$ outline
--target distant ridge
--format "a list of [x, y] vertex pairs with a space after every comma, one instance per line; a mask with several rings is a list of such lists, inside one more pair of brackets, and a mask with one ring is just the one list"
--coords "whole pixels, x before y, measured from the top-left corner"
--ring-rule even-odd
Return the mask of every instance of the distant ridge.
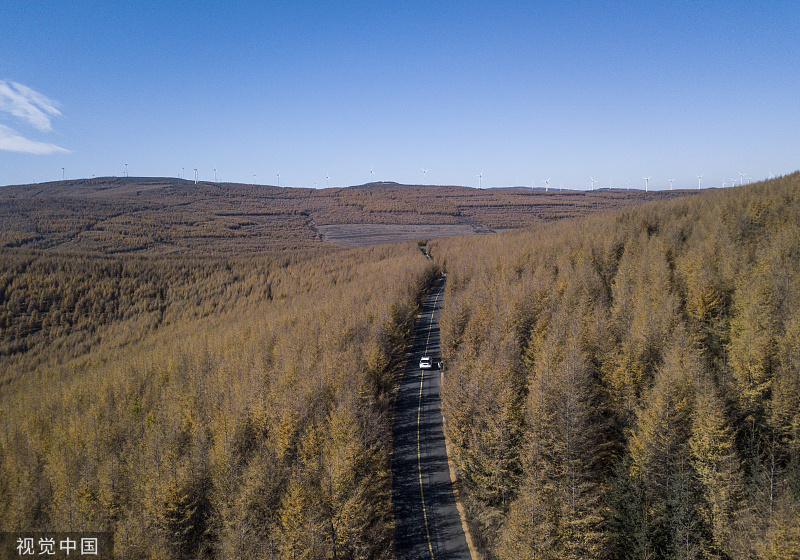
[[236, 254], [313, 248], [335, 238], [338, 245], [352, 245], [466, 234], [482, 234], [600, 212], [657, 200], [695, 194], [699, 191], [559, 191], [525, 187], [480, 189], [473, 187], [433, 185], [406, 185], [392, 181], [372, 182], [354, 186], [319, 189], [188, 180], [171, 177], [104, 177], [0, 187], [0, 247], [105, 254], [121, 253], [174, 254]]
[[345, 188], [360, 189], [365, 189], [387, 187], [401, 187], [414, 186], [402, 184], [392, 181], [379, 181], [377, 182], [371, 182], [359, 185], [354, 185]]
[[[535, 191], [539, 190], [544, 191], [545, 189], [541, 187], [516, 186], [515, 186], [508, 186], [504, 187], [485, 187], [484, 190], [524, 190]], [[555, 187], [553, 190], [556, 191]]]
[[[465, 185], [409, 184], [393, 181], [375, 181], [357, 185], [317, 188], [301, 186], [288, 186], [280, 187], [276, 185], [220, 181], [198, 180], [174, 177], [103, 176], [95, 177], [1, 186], [0, 191], [34, 187], [50, 189], [46, 191], [38, 191], [37, 195], [49, 194], [62, 195], [69, 191], [79, 191], [81, 187], [102, 190], [117, 188], [145, 186], [154, 187], [203, 185], [221, 188], [237, 187], [279, 189], [287, 191], [298, 190], [304, 191], [311, 190], [321, 191], [346, 189], [361, 190], [395, 188], [424, 189], [432, 188], [451, 189], [466, 189], [479, 192], [504, 191], [513, 191], [531, 193], [569, 193], [579, 195], [593, 193], [647, 193], [644, 189], [637, 188], [601, 187], [592, 190], [575, 189], [567, 187], [535, 187], [519, 185], [515, 186], [490, 186], [481, 188]], [[651, 190], [649, 194], [658, 193], [662, 194], [684, 192], [688, 194], [696, 194], [696, 189], [689, 188], [679, 189], [670, 190]], [[715, 189], [719, 187], [709, 187], [702, 190]]]

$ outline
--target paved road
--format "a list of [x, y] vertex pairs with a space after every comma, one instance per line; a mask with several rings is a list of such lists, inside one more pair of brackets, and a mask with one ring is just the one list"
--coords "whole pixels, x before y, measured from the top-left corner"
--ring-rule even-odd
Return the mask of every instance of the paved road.
[[440, 371], [436, 369], [423, 371], [419, 369], [419, 360], [424, 355], [433, 357], [434, 363], [440, 359], [438, 316], [444, 293], [444, 278], [442, 278], [424, 304], [423, 310], [397, 399], [394, 428], [393, 479], [393, 502], [396, 527], [396, 550], [398, 560], [423, 559], [471, 559], [455, 501], [448, 467], [440, 405]]

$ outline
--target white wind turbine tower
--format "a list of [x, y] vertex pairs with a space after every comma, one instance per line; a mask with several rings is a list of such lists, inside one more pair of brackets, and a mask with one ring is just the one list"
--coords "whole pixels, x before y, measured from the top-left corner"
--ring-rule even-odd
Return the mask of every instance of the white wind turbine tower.
[[217, 183], [217, 170], [218, 169], [214, 168], [214, 182]]
[[423, 168], [422, 167], [423, 177], [423, 186], [426, 182], [426, 174], [428, 170]]
[[125, 163], [125, 176], [127, 179], [128, 175], [128, 165], [129, 164]]
[[701, 174], [697, 176], [698, 178], [698, 191], [701, 187], [701, 182], [703, 175], [704, 174]]
[[653, 176], [650, 176], [646, 177], [642, 177], [646, 182], [646, 192], [648, 192], [649, 186], [649, 179]]
[[546, 190], [547, 193], [549, 190], [549, 184], [550, 178], [549, 178], [543, 182], [545, 182]]
[[627, 190], [630, 190], [630, 181], [628, 181], [627, 184]]
[[769, 173], [769, 180], [774, 179], [775, 176], [773, 175], [771, 171]]
[[482, 177], [483, 171], [480, 171], [482, 172], [478, 175], [479, 181], [479, 190], [482, 186]]
[[329, 188], [329, 173], [326, 173], [326, 188]]
[[278, 171], [277, 175], [278, 183], [278, 187], [282, 186], [281, 185], [280, 180], [280, 174]]
[[198, 169], [196, 168], [194, 168], [194, 181], [196, 185], [198, 182]]
[[675, 179], [672, 179], [668, 182], [670, 182], [670, 190], [673, 190], [673, 183]]
[[740, 186], [743, 186], [744, 184], [744, 178], [745, 174], [740, 172], [739, 171], [740, 177]]
[[370, 172], [370, 182], [373, 182], [373, 177], [374, 173], [371, 165]]
[[722, 180], [722, 187], [723, 189], [726, 188], [727, 185], [724, 178]]
[[594, 186], [595, 180], [590, 175], [591, 188], [592, 192], [594, 190]]

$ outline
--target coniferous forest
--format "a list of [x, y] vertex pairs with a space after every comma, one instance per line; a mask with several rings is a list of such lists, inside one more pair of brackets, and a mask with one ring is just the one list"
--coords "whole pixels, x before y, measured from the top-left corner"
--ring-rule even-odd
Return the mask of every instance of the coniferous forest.
[[590, 558], [640, 559], [784, 559], [800, 558], [800, 173], [766, 183], [668, 201], [492, 237], [437, 240], [430, 248], [448, 275], [446, 306], [440, 319], [444, 357], [443, 406], [474, 539], [487, 558], [585, 559]]
[[0, 525], [6, 530], [113, 531], [118, 558], [386, 558], [392, 542], [390, 455], [391, 449], [390, 397], [421, 296], [438, 274], [413, 243], [310, 255], [266, 257], [237, 261], [211, 259], [177, 263], [97, 257], [4, 256], [2, 328], [4, 339], [0, 449]]
[[[519, 192], [471, 193], [455, 187], [336, 189], [333, 193], [241, 186], [187, 185], [176, 180], [89, 181], [30, 192], [17, 186], [0, 195], [0, 502], [1, 530], [112, 531], [117, 559], [394, 558], [391, 477], [393, 402], [421, 303], [443, 270], [448, 277], [440, 322], [444, 364], [442, 398], [448, 438], [473, 541], [484, 559], [784, 559], [800, 557], [800, 172], [748, 187], [654, 196], [620, 192], [576, 195]], [[314, 229], [320, 223], [452, 223], [526, 228], [492, 234], [429, 240], [427, 261], [413, 241], [346, 250], [324, 242]]]

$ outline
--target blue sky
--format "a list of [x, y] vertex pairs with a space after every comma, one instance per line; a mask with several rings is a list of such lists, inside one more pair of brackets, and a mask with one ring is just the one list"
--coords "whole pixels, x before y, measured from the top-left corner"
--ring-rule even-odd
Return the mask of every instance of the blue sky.
[[704, 186], [720, 186], [743, 173], [756, 180], [800, 169], [800, 5], [796, 2], [282, 2], [45, 2], [6, 0], [0, 15], [0, 185], [50, 181], [66, 178], [118, 175], [147, 176], [193, 176], [195, 166], [201, 180], [233, 181], [277, 185], [314, 187], [354, 185], [374, 179], [410, 183], [427, 183], [476, 186], [483, 171], [483, 186], [544, 185], [586, 189], [592, 176], [600, 186], [644, 188], [643, 176], [651, 176], [650, 188], [695, 187], [702, 172]]

